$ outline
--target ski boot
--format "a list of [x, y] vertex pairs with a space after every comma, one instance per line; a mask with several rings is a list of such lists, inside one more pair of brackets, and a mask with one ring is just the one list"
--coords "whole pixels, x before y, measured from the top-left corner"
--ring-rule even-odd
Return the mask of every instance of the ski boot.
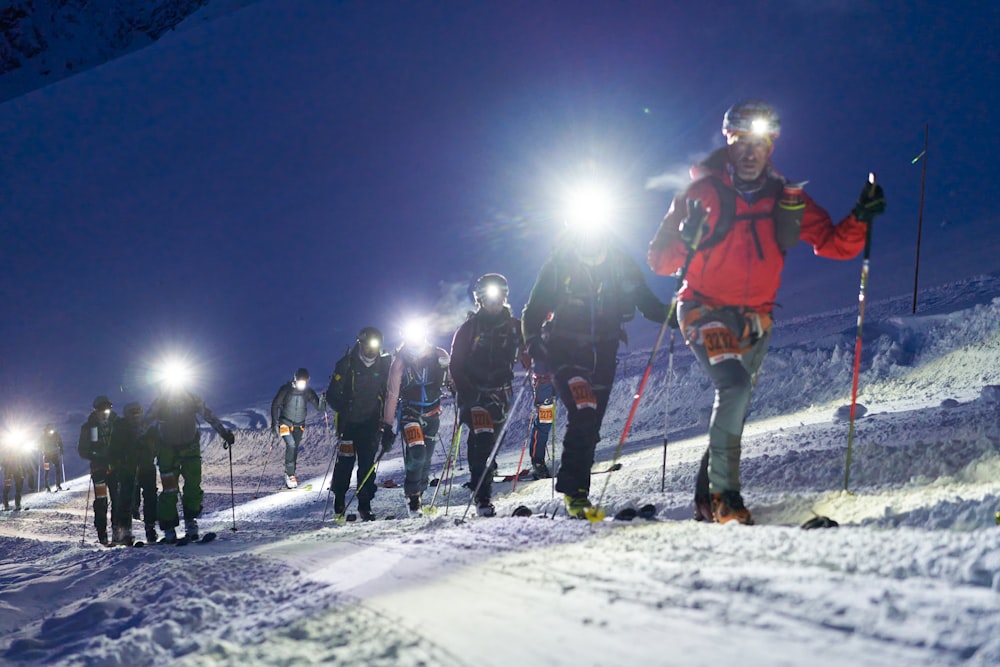
[[189, 541], [197, 541], [199, 537], [199, 528], [196, 519], [185, 519], [185, 532], [186, 536]]
[[374, 521], [376, 518], [371, 507], [370, 500], [358, 500], [358, 514], [362, 521]]
[[61, 484], [57, 484], [56, 491], [62, 491], [64, 490]]
[[175, 527], [172, 526], [164, 529], [164, 536], [162, 542], [169, 544], [174, 544], [177, 540], [176, 531]]
[[741, 495], [739, 491], [726, 491], [716, 494], [712, 494], [712, 500], [713, 516], [716, 522], [721, 523], [726, 523], [734, 521], [744, 525], [754, 525], [750, 512], [745, 506]]
[[346, 504], [344, 495], [340, 494], [335, 494], [334, 499], [334, 515], [343, 515], [346, 510]]
[[712, 498], [710, 494], [696, 494], [694, 499], [695, 509], [695, 520], [711, 523], [715, 521], [713, 510]]
[[419, 494], [408, 497], [408, 511], [411, 518], [423, 516], [422, 504], [420, 495]]
[[477, 499], [477, 514], [481, 517], [495, 517], [496, 513], [494, 505], [491, 503], [491, 499], [487, 497]]
[[534, 480], [546, 479], [550, 479], [552, 476], [545, 462], [532, 462], [532, 475]]
[[285, 484], [286, 488], [290, 489], [294, 489], [298, 486], [296, 477], [295, 475], [291, 475], [285, 474]]
[[155, 544], [159, 538], [154, 525], [152, 524], [147, 524], [145, 528], [146, 541], [150, 544]]
[[112, 537], [109, 546], [114, 546], [124, 544], [124, 529], [119, 526], [112, 526]]
[[571, 519], [585, 519], [587, 510], [593, 507], [585, 492], [579, 492], [574, 494], [565, 494], [564, 499], [567, 513]]
[[52, 491], [51, 487], [48, 485], [47, 484], [45, 488], [47, 493], [51, 493]]
[[101, 544], [105, 546], [109, 545], [108, 537], [106, 529], [98, 529], [98, 539]]

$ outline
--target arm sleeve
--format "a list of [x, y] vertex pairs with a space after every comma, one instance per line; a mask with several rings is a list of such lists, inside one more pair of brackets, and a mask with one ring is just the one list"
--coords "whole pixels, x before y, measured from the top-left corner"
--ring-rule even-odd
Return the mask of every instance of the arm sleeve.
[[320, 399], [319, 395], [311, 388], [309, 388], [306, 397], [308, 402], [309, 402], [320, 412], [324, 411], [325, 405], [325, 399]]
[[834, 225], [828, 213], [806, 194], [806, 206], [803, 216], [801, 228], [801, 239], [813, 246], [814, 253], [819, 256], [834, 259], [849, 259], [858, 255], [864, 248], [867, 230], [866, 224], [857, 220], [851, 213], [838, 224]]
[[226, 433], [228, 430], [225, 426], [214, 414], [211, 410], [200, 397], [195, 397], [198, 407], [198, 412], [206, 422], [210, 424], [213, 428], [220, 436]]
[[270, 409], [271, 421], [270, 427], [273, 429], [278, 423], [287, 391], [287, 385], [282, 385], [272, 401]]
[[88, 460], [91, 458], [90, 434], [89, 421], [81, 426], [78, 444], [78, 453], [81, 458]]
[[456, 332], [453, 338], [451, 349], [449, 369], [456, 393], [464, 399], [475, 389], [470, 380], [466, 369], [470, 344], [471, 320], [467, 320]]
[[556, 294], [556, 276], [555, 259], [550, 259], [543, 266], [532, 289], [528, 300], [522, 312], [521, 324], [523, 341], [528, 341], [535, 337], [540, 336], [542, 327], [550, 312], [555, 308]]
[[669, 307], [659, 300], [649, 287], [639, 268], [632, 259], [625, 256], [626, 262], [624, 272], [624, 289], [639, 310], [647, 320], [662, 324], [666, 318]]
[[660, 275], [671, 275], [683, 266], [686, 255], [686, 250], [680, 236], [679, 228], [681, 223], [687, 215], [687, 207], [686, 200], [683, 195], [679, 195], [674, 198], [668, 211], [649, 245], [647, 253], [647, 263], [654, 272]]
[[400, 355], [393, 360], [389, 370], [389, 374], [387, 383], [386, 398], [385, 404], [383, 410], [383, 423], [393, 425], [395, 422], [395, 417], [401, 383], [403, 362]]

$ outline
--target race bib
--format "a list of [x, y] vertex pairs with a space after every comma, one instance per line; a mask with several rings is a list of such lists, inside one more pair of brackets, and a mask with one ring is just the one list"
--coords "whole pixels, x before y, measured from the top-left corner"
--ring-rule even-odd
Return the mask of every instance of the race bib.
[[279, 425], [279, 433], [281, 437], [291, 434], [292, 430], [290, 426], [283, 423]]
[[471, 408], [472, 427], [473, 432], [477, 434], [486, 433], [494, 433], [494, 428], [493, 421], [489, 411], [481, 407], [475, 407]]
[[730, 329], [719, 322], [709, 322], [699, 327], [699, 334], [704, 346], [710, 364], [715, 365], [723, 361], [731, 359], [740, 360], [741, 354], [738, 341]]
[[424, 436], [421, 427], [418, 423], [409, 423], [404, 425], [403, 430], [403, 439], [407, 446], [424, 445]]
[[538, 406], [538, 418], [540, 423], [545, 424], [551, 424], [554, 420], [554, 414], [555, 408], [554, 404], [550, 403], [548, 404], [543, 404]]
[[341, 440], [339, 448], [339, 456], [352, 457], [355, 455], [355, 447], [353, 441]]
[[590, 383], [582, 377], [577, 376], [572, 378], [568, 381], [568, 385], [575, 404], [578, 410], [597, 408], [597, 402]]

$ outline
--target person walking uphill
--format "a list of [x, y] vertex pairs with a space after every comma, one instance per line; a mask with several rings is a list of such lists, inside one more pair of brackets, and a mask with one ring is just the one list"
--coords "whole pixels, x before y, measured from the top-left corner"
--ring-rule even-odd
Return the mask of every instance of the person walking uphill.
[[182, 388], [168, 387], [153, 403], [143, 419], [141, 428], [145, 429], [155, 421], [158, 425], [160, 444], [158, 459], [162, 490], [158, 499], [158, 518], [166, 542], [176, 542], [176, 528], [179, 524], [177, 505], [180, 477], [184, 479], [182, 502], [185, 523], [186, 537], [192, 540], [197, 539], [199, 532], [196, 520], [202, 510], [203, 491], [201, 487], [202, 465], [198, 417], [205, 419], [230, 447], [235, 441], [235, 435], [222, 424], [199, 396]]
[[109, 491], [110, 441], [119, 416], [112, 410], [112, 403], [107, 396], [101, 395], [95, 398], [92, 404], [93, 410], [86, 421], [81, 427], [78, 442], [78, 452], [81, 457], [89, 461], [91, 478], [94, 490], [93, 510], [94, 514], [94, 524], [101, 544], [108, 545], [107, 525], [108, 521]]
[[54, 473], [56, 485], [56, 491], [61, 491], [63, 479], [62, 470], [62, 464], [64, 453], [64, 447], [62, 439], [54, 425], [50, 423], [45, 426], [42, 437], [43, 466], [44, 470], [44, 485], [47, 492], [51, 492], [51, 486], [49, 482], [49, 470], [54, 467]]
[[834, 259], [850, 259], [862, 251], [868, 224], [886, 208], [881, 186], [866, 184], [852, 212], [835, 226], [828, 213], [802, 191], [802, 184], [790, 183], [775, 170], [771, 158], [781, 123], [773, 107], [755, 99], [734, 104], [724, 115], [722, 130], [728, 145], [713, 152], [705, 161], [691, 169], [693, 182], [674, 199], [648, 249], [648, 265], [658, 274], [671, 275], [691, 260], [678, 294], [678, 319], [686, 342], [715, 386], [715, 400], [709, 427], [708, 444], [696, 482], [695, 507], [697, 520], [751, 524], [752, 518], [742, 499], [740, 473], [741, 438], [752, 390], [768, 347], [774, 306], [786, 252], [801, 240], [811, 245], [816, 255]]
[[383, 451], [387, 451], [394, 441], [393, 424], [397, 422], [398, 432], [402, 435], [405, 471], [404, 492], [407, 498], [410, 517], [422, 515], [422, 494], [428, 488], [431, 460], [437, 444], [440, 423], [442, 390], [449, 382], [448, 376], [449, 356], [446, 351], [431, 344], [424, 331], [410, 333], [397, 352], [390, 368], [386, 403], [383, 416], [382, 445]]
[[346, 509], [346, 497], [352, 474], [357, 462], [358, 510], [363, 521], [373, 519], [371, 503], [376, 491], [375, 478], [368, 475], [374, 464], [385, 403], [391, 356], [383, 351], [383, 335], [375, 327], [364, 327], [357, 335], [355, 344], [336, 364], [326, 394], [331, 406], [337, 413], [338, 446], [331, 487], [334, 497], [334, 514], [343, 515]]
[[308, 403], [312, 404], [318, 412], [325, 412], [326, 398], [318, 396], [314, 390], [307, 386], [310, 376], [306, 368], [298, 368], [291, 381], [281, 386], [271, 404], [271, 422], [274, 435], [285, 442], [285, 487], [291, 489], [298, 487], [296, 472], [298, 450], [303, 436]]
[[541, 269], [522, 313], [523, 333], [529, 353], [537, 366], [550, 370], [554, 390], [567, 410], [567, 425], [563, 441], [562, 462], [556, 477], [556, 490], [564, 494], [567, 512], [572, 518], [582, 518], [592, 505], [589, 498], [594, 453], [613, 384], [619, 343], [625, 339], [624, 323], [632, 319], [637, 307], [646, 319], [662, 324], [669, 309], [653, 294], [635, 262], [611, 244], [610, 221], [604, 218], [588, 229], [569, 228], [553, 253]]
[[496, 515], [492, 501], [492, 471], [485, 470], [497, 437], [508, 415], [512, 393], [513, 368], [523, 349], [520, 321], [513, 317], [507, 300], [509, 289], [506, 277], [491, 272], [479, 278], [474, 287], [474, 296], [477, 308], [459, 328], [453, 337], [450, 369], [462, 422], [468, 426], [467, 453], [473, 489], [483, 479], [475, 499], [478, 516], [491, 517]]
[[124, 409], [125, 417], [118, 421], [112, 433], [109, 445], [109, 485], [111, 501], [112, 545], [125, 545], [129, 546], [133, 545], [132, 523], [134, 506], [137, 500], [137, 485], [141, 460], [150, 453], [150, 441], [155, 436], [152, 430], [143, 433], [139, 431], [142, 414], [142, 409], [138, 402], [127, 403]]

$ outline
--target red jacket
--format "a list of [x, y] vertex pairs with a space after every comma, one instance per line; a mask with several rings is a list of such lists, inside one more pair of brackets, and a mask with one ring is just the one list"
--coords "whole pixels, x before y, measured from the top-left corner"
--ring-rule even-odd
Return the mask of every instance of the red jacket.
[[[706, 248], [704, 242], [695, 253], [679, 293], [679, 300], [695, 301], [712, 306], [742, 306], [758, 312], [772, 312], [784, 263], [784, 255], [775, 239], [774, 222], [770, 214], [775, 207], [775, 196], [765, 194], [751, 205], [736, 192], [736, 215], [764, 214], [755, 220], [741, 219], [720, 239]], [[707, 220], [709, 227], [703, 238], [710, 239], [719, 222], [721, 206], [717, 186], [734, 190], [732, 180], [724, 161], [724, 149], [720, 149], [692, 171], [693, 181], [684, 192], [676, 196], [649, 246], [647, 260], [651, 270], [662, 275], [671, 275], [683, 266], [688, 252], [678, 232], [680, 223], [687, 215], [687, 199], [700, 199], [708, 211]], [[801, 240], [812, 245], [816, 255], [834, 259], [851, 259], [864, 249], [867, 226], [850, 215], [835, 226], [827, 212], [806, 195], [806, 204], [801, 225]], [[768, 165], [770, 179], [780, 179]]]

